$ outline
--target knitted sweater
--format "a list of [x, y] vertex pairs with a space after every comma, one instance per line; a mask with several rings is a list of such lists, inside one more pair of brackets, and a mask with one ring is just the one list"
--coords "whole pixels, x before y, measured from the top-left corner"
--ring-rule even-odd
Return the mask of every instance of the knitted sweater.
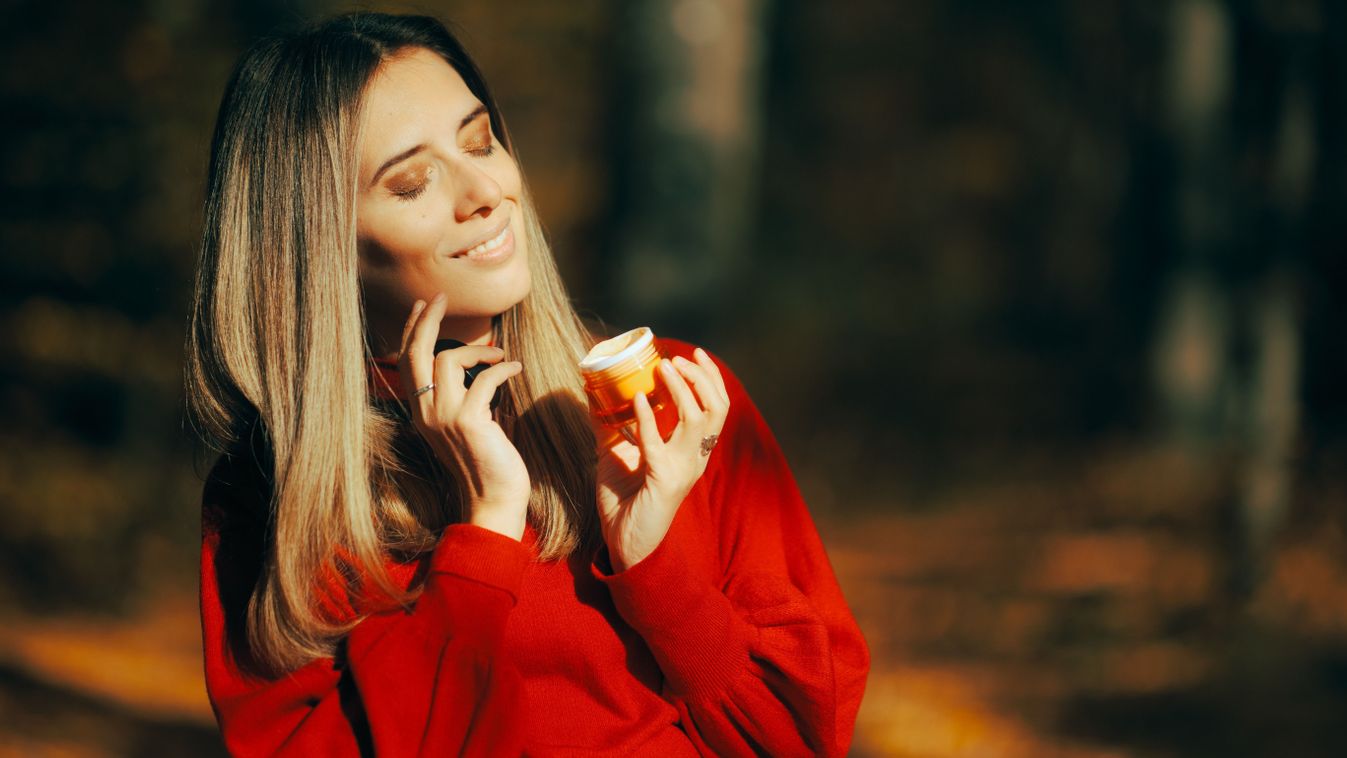
[[[613, 573], [605, 552], [539, 562], [531, 526], [520, 541], [467, 523], [448, 526], [434, 550], [402, 574], [403, 579], [423, 578], [424, 590], [414, 607], [369, 614], [349, 633], [336, 657], [317, 660], [277, 679], [258, 678], [238, 662], [244, 615], [264, 554], [265, 497], [237, 460], [222, 458], [204, 489], [201, 606], [207, 690], [226, 745], [236, 755], [694, 756], [845, 755], [870, 664], [867, 647], [842, 595], [812, 521], [775, 439], [738, 380], [718, 361], [731, 397], [730, 414], [704, 474], [683, 502], [665, 538], [653, 553], [625, 571]], [[662, 339], [663, 354], [691, 356], [691, 345]]]

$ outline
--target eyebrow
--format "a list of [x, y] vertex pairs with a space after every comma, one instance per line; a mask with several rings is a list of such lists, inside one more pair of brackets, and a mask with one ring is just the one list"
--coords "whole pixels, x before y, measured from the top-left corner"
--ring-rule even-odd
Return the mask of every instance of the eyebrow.
[[[383, 173], [393, 166], [413, 156], [427, 148], [425, 142], [414, 146], [386, 160], [375, 173], [370, 182], [371, 186], [375, 184]], [[472, 111], [461, 119], [457, 130], [461, 130], [469, 124], [487, 112], [486, 106], [480, 104]]]

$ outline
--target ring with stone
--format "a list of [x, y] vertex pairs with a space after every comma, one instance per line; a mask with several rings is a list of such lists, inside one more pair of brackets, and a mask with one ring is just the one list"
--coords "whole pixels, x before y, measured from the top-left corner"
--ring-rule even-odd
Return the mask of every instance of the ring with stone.
[[711, 434], [702, 438], [700, 446], [700, 451], [702, 456], [708, 456], [716, 445], [719, 434]]

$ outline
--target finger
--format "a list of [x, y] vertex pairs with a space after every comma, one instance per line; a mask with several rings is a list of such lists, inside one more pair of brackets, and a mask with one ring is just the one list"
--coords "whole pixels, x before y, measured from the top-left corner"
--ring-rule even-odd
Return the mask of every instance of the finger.
[[637, 436], [642, 457], [648, 464], [660, 454], [665, 444], [660, 435], [654, 415], [645, 393], [637, 393], [633, 400], [633, 404], [637, 421]]
[[410, 384], [411, 380], [410, 371], [410, 346], [411, 336], [425, 309], [427, 302], [418, 299], [414, 305], [409, 317], [404, 326], [398, 357], [399, 370], [405, 384]]
[[399, 354], [399, 361], [405, 355], [413, 328], [426, 304], [423, 300], [417, 299], [414, 304], [409, 317], [405, 323], [400, 341]]
[[415, 390], [430, 382], [428, 371], [419, 371], [413, 367], [413, 344], [417, 328], [424, 322], [431, 303], [418, 300], [419, 307], [414, 308], [413, 313], [404, 329], [404, 340], [399, 358], [399, 373], [405, 394], [409, 399], [410, 410], [414, 420], [423, 419], [429, 407], [429, 399], [422, 396], [415, 396]]
[[703, 425], [700, 429], [700, 434], [704, 437], [709, 434], [718, 434], [723, 427], [728, 414], [728, 402], [722, 398], [718, 389], [704, 367], [697, 365], [680, 356], [674, 359], [675, 365], [684, 376], [691, 381], [698, 398], [706, 412]]
[[[434, 381], [434, 358], [433, 347], [446, 307], [446, 296], [442, 293], [431, 300], [421, 314], [419, 319], [413, 328], [411, 339], [406, 352], [410, 379], [409, 395]], [[424, 393], [416, 399], [423, 412], [430, 409], [435, 391]]]
[[435, 385], [434, 395], [436, 408], [447, 417], [452, 415], [461, 405], [466, 391], [464, 387], [464, 368], [452, 353], [452, 351], [443, 351], [433, 358], [433, 373]]
[[680, 426], [700, 423], [704, 414], [686, 381], [673, 366], [672, 362], [667, 360], [661, 360], [659, 366], [664, 381], [674, 398], [680, 421]]
[[437, 360], [446, 355], [461, 368], [466, 369], [481, 363], [496, 364], [504, 358], [504, 351], [498, 347], [483, 345], [465, 345], [455, 348], [442, 351], [436, 355]]
[[466, 391], [463, 403], [463, 409], [468, 410], [478, 409], [490, 414], [490, 402], [496, 390], [512, 377], [522, 373], [522, 364], [518, 361], [504, 361], [496, 364], [478, 374], [471, 386]]
[[726, 404], [722, 399], [718, 389], [704, 368], [678, 355], [673, 361], [675, 366], [686, 380], [690, 381], [702, 408], [713, 417], [723, 414]]
[[694, 356], [698, 364], [702, 366], [712, 378], [728, 408], [729, 402], [729, 396], [720, 368], [705, 350], [699, 347], [694, 350]]

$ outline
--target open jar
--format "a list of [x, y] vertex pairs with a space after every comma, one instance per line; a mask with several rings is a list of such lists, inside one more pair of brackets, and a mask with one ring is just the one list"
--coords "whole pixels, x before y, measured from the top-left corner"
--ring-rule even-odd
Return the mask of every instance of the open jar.
[[633, 401], [637, 393], [645, 393], [652, 409], [661, 438], [667, 441], [679, 421], [677, 408], [670, 391], [657, 369], [663, 359], [656, 346], [654, 333], [647, 327], [640, 327], [596, 344], [579, 364], [590, 405], [590, 412], [604, 427], [621, 432], [631, 444], [637, 444], [637, 421]]

